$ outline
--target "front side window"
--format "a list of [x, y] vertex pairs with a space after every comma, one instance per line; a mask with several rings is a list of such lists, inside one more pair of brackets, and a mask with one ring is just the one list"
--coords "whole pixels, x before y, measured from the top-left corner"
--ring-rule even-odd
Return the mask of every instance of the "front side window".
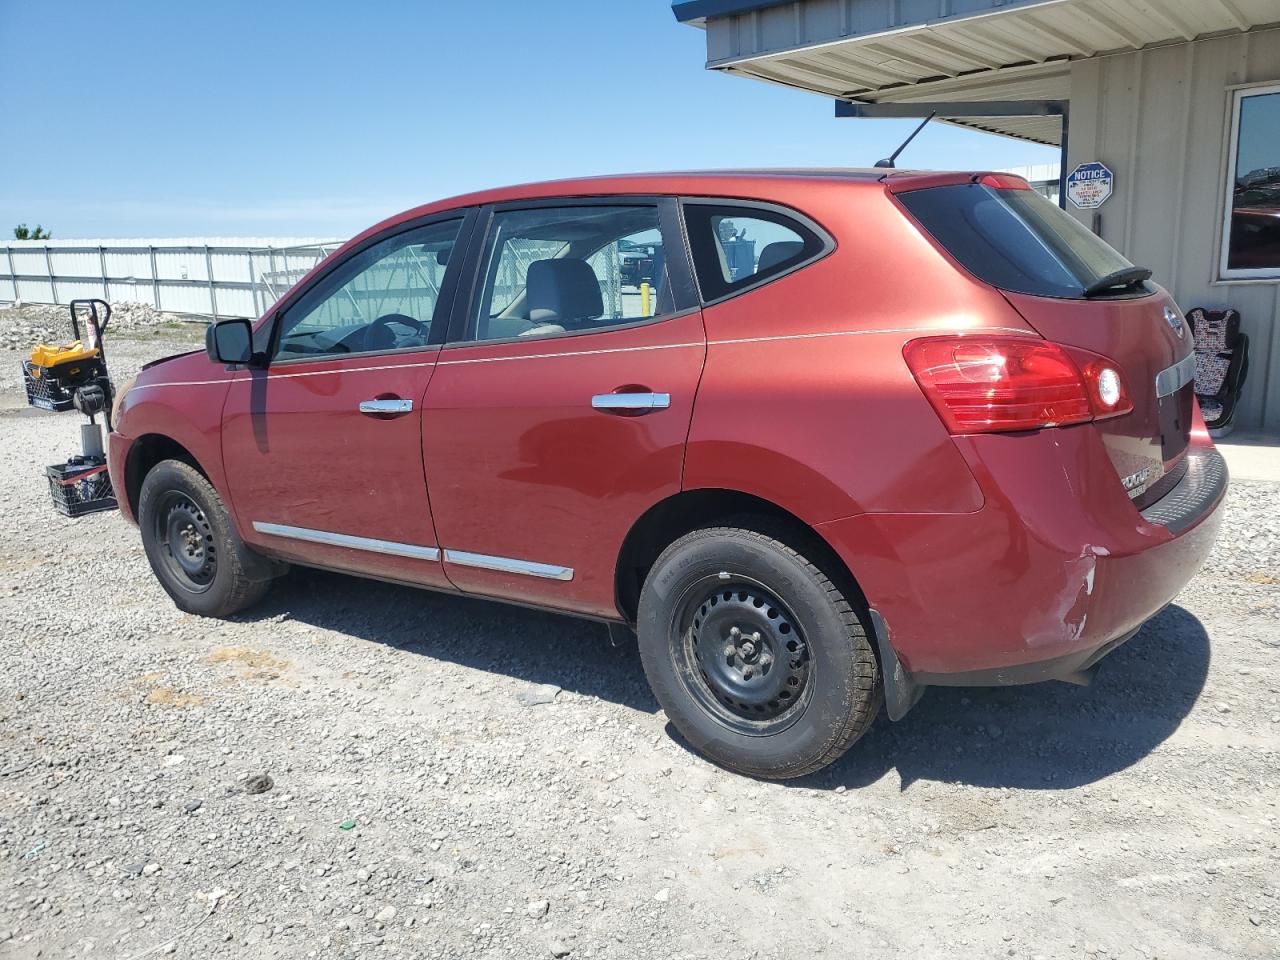
[[713, 301], [782, 274], [814, 258], [826, 248], [824, 240], [806, 225], [780, 211], [764, 208], [692, 202], [684, 204], [684, 213], [696, 272], [703, 299]]
[[1280, 86], [1239, 90], [1233, 96], [1233, 135], [1231, 143], [1221, 270], [1223, 279], [1280, 278]]
[[472, 310], [466, 338], [475, 341], [535, 338], [590, 331], [642, 322], [674, 311], [657, 205], [588, 205], [501, 211], [495, 214], [482, 261], [482, 285]]
[[430, 343], [433, 323], [446, 321], [436, 318], [444, 275], [460, 229], [461, 219], [427, 225], [387, 238], [354, 255], [291, 305], [282, 316], [274, 360], [315, 358], [422, 347]]

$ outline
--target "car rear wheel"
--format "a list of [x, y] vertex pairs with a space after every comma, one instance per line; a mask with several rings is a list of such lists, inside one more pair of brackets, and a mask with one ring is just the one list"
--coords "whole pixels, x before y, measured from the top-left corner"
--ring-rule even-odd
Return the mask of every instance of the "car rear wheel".
[[882, 701], [878, 665], [865, 627], [847, 596], [813, 561], [784, 541], [748, 528], [724, 527], [696, 530], [669, 545], [650, 570], [640, 596], [637, 630], [644, 669], [657, 699], [674, 725], [693, 747], [727, 769], [767, 779], [790, 779], [821, 769], [844, 753], [871, 725]]
[[251, 564], [251, 555], [237, 534], [222, 501], [209, 481], [188, 463], [168, 459], [154, 466], [144, 479], [139, 498], [138, 518], [145, 551], [156, 578], [178, 607], [184, 611], [210, 617], [227, 617], [257, 602], [269, 588], [270, 580], [249, 578], [245, 568]]

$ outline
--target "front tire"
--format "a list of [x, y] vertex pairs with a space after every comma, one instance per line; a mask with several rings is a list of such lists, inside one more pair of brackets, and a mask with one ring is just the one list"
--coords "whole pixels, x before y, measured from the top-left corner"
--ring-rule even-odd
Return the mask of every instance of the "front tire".
[[138, 521], [147, 558], [158, 581], [180, 609], [203, 616], [225, 618], [257, 602], [266, 593], [271, 581], [249, 577], [245, 569], [253, 561], [213, 485], [190, 464], [168, 459], [154, 466], [144, 478], [139, 498]]
[[670, 544], [650, 569], [640, 596], [637, 630], [645, 675], [669, 719], [695, 749], [730, 770], [761, 778], [787, 779], [815, 772], [838, 758], [871, 726], [883, 698], [878, 667], [867, 631], [846, 595], [811, 559], [781, 540], [750, 529], [723, 527], [697, 530]]

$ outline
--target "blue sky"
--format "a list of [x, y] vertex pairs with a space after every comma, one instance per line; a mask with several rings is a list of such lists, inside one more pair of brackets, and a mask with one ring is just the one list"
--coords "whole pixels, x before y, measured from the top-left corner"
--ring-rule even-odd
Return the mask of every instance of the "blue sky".
[[[60, 237], [225, 236], [348, 236], [386, 215], [443, 196], [505, 183], [612, 172], [737, 166], [868, 165], [892, 150], [913, 126], [911, 121], [834, 120], [828, 98], [706, 71], [704, 33], [674, 20], [667, 0], [312, 1], [260, 0], [85, 2], [0, 0], [0, 42], [11, 55], [0, 136], [0, 230], [39, 221]], [[904, 154], [901, 164], [941, 168], [994, 167], [1056, 161], [1056, 150], [933, 124]]]

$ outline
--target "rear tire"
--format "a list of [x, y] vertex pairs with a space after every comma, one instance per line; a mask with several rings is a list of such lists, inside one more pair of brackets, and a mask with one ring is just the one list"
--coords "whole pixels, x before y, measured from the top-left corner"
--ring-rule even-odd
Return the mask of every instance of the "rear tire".
[[181, 461], [165, 460], [153, 467], [144, 479], [139, 498], [138, 521], [146, 554], [157, 580], [181, 610], [203, 616], [223, 618], [244, 609], [261, 599], [270, 585], [270, 580], [249, 578], [245, 570], [255, 559], [239, 538], [232, 521], [213, 485], [193, 467]]
[[815, 563], [784, 541], [751, 529], [724, 527], [697, 530], [670, 544], [648, 573], [640, 598], [637, 631], [644, 670], [655, 695], [670, 720], [694, 748], [722, 766], [747, 775], [770, 779], [790, 779], [817, 771], [837, 759], [869, 728], [883, 699], [878, 666], [867, 630], [847, 597]]

